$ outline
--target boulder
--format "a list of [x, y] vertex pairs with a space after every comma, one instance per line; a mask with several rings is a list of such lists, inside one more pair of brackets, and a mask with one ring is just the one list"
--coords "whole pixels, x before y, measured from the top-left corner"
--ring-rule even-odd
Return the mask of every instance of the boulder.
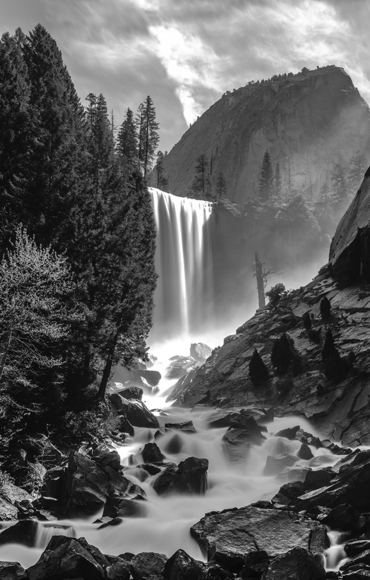
[[123, 414], [132, 426], [137, 427], [158, 428], [159, 424], [157, 418], [153, 415], [142, 401], [133, 399], [129, 400], [124, 398], [118, 393], [114, 393], [110, 395], [110, 399], [113, 405], [117, 410], [119, 414]]
[[313, 471], [308, 471], [304, 480], [304, 487], [305, 491], [318, 489], [329, 484], [331, 480], [335, 477], [335, 473], [333, 471], [331, 467]]
[[308, 460], [312, 459], [314, 456], [310, 448], [307, 444], [303, 443], [302, 444], [297, 454], [297, 456], [299, 459]]
[[240, 573], [240, 578], [248, 580], [249, 579], [259, 578], [263, 573], [267, 571], [270, 561], [268, 554], [262, 550], [257, 551], [247, 554], [244, 560], [244, 566]]
[[208, 459], [202, 459], [193, 457], [189, 457], [177, 466], [170, 466], [160, 473], [153, 483], [153, 487], [159, 495], [170, 493], [201, 494], [205, 493], [207, 485], [207, 481]]
[[195, 368], [199, 366], [199, 362], [198, 362], [192, 357], [178, 356], [171, 362], [169, 366], [166, 370], [166, 377], [170, 379], [182, 378]]
[[291, 428], [286, 428], [282, 430], [275, 434], [276, 437], [284, 437], [290, 440], [292, 440], [296, 439], [296, 435], [299, 430], [300, 430], [300, 426], [299, 425]]
[[233, 421], [231, 425], [224, 435], [222, 440], [225, 446], [226, 452], [231, 460], [236, 459], [238, 460], [246, 455], [251, 445], [261, 445], [266, 438], [261, 432], [266, 430], [266, 428], [257, 424], [256, 420], [250, 414], [243, 413], [238, 416], [237, 420]]
[[267, 553], [269, 558], [272, 559], [285, 553], [293, 547], [303, 548], [315, 555], [322, 554], [327, 545], [326, 527], [317, 522], [308, 518], [299, 516], [294, 512], [275, 509], [271, 505], [269, 509], [252, 504], [252, 505], [239, 509], [235, 508], [206, 514], [201, 520], [191, 527], [191, 534], [206, 553], [209, 561], [213, 559], [236, 573], [240, 572], [244, 565], [245, 557], [250, 553], [256, 551], [256, 546]]
[[142, 400], [143, 393], [143, 389], [139, 387], [135, 386], [130, 386], [116, 392], [122, 397], [128, 400], [134, 399], [135, 400]]
[[210, 357], [212, 353], [212, 349], [210, 347], [203, 343], [192, 343], [190, 347], [190, 356], [197, 361], [201, 363], [205, 363], [206, 359]]
[[155, 577], [163, 574], [164, 567], [167, 561], [167, 555], [149, 552], [142, 552], [132, 558], [130, 564], [130, 571], [134, 580], [149, 580]]
[[0, 532], [0, 546], [6, 544], [20, 544], [29, 547], [34, 547], [36, 542], [36, 538], [38, 525], [37, 521], [31, 520], [21, 520], [14, 525], [10, 527], [6, 528]]
[[143, 501], [134, 501], [136, 500], [122, 498], [118, 496], [110, 496], [104, 506], [103, 517], [109, 517], [113, 518], [122, 517], [144, 517], [146, 514], [146, 508]]
[[144, 369], [146, 370], [138, 370], [134, 371], [134, 376], [135, 378], [139, 378], [139, 377], [145, 380], [150, 386], [154, 387], [158, 385], [162, 377], [161, 376], [160, 372], [153, 370], [148, 370]]
[[117, 471], [121, 468], [120, 455], [115, 449], [110, 449], [107, 445], [101, 444], [92, 451], [92, 457], [97, 464], [103, 468], [107, 467], [111, 467], [113, 470]]
[[319, 521], [331, 529], [354, 532], [360, 532], [364, 526], [366, 522], [365, 518], [353, 507], [347, 504], [340, 504], [329, 511], [328, 513], [318, 517]]
[[56, 467], [48, 470], [44, 477], [42, 486], [40, 491], [42, 496], [49, 498], [59, 499], [61, 497], [64, 478], [65, 476], [65, 467]]
[[370, 540], [366, 539], [367, 540], [354, 540], [346, 543], [344, 547], [344, 549], [349, 558], [357, 555], [361, 553], [361, 552], [368, 551], [370, 550]]
[[4, 498], [0, 496], [0, 521], [12, 521], [16, 519], [18, 519], [18, 508]]
[[283, 472], [286, 468], [290, 467], [295, 464], [298, 460], [297, 456], [289, 455], [279, 455], [275, 457], [271, 456], [267, 456], [266, 463], [263, 474], [269, 476], [274, 475], [278, 475]]
[[299, 580], [325, 580], [326, 576], [325, 570], [323, 567], [307, 550], [300, 547], [295, 547], [284, 554], [277, 556], [269, 566], [268, 570], [263, 574], [261, 580], [286, 580], [290, 579]]
[[84, 538], [79, 540], [62, 536], [53, 536], [45, 550], [36, 564], [27, 569], [30, 580], [63, 580], [69, 578], [82, 578], [85, 580], [103, 580], [105, 576], [103, 565], [109, 566], [109, 561], [95, 548], [88, 550], [89, 546]]
[[187, 422], [177, 423], [165, 423], [165, 429], [171, 430], [177, 430], [182, 431], [188, 433], [196, 433], [196, 429], [195, 428], [192, 421], [185, 421]]
[[189, 556], [186, 552], [181, 549], [179, 549], [168, 559], [164, 567], [163, 576], [166, 580], [200, 580], [205, 579], [205, 567], [204, 563], [198, 561]]
[[122, 560], [123, 561], [118, 560], [106, 568], [106, 580], [130, 580], [130, 568], [128, 563]]
[[298, 497], [304, 493], [304, 487], [302, 481], [295, 481], [283, 485], [279, 490], [279, 492], [273, 497], [271, 501], [275, 504], [288, 505], [295, 502]]
[[164, 449], [167, 453], [176, 455], [181, 452], [182, 448], [183, 448], [184, 442], [183, 438], [177, 433], [171, 437], [171, 438], [165, 446]]
[[14, 562], [10, 562], [0, 561], [0, 576], [1, 580], [27, 580], [28, 577], [26, 572], [22, 566], [18, 563]]
[[160, 450], [157, 444], [153, 442], [154, 443], [148, 442], [144, 447], [141, 453], [143, 458], [144, 463], [162, 463], [164, 458], [165, 458], [161, 451]]
[[99, 511], [104, 505], [109, 497], [116, 494], [125, 499], [133, 499], [138, 496], [145, 497], [145, 492], [138, 486], [132, 483], [120, 473], [108, 466], [103, 469], [88, 457], [80, 453], [75, 452], [71, 452], [65, 478], [62, 498], [64, 515], [67, 517], [84, 517], [93, 515]]

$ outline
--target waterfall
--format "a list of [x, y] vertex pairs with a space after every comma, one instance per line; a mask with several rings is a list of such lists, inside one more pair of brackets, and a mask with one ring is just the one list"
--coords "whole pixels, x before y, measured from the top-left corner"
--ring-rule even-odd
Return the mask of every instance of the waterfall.
[[154, 300], [153, 330], [151, 334], [151, 341], [167, 339], [182, 334], [196, 334], [206, 330], [213, 318], [214, 296], [212, 248], [212, 222], [210, 218], [212, 210], [212, 203], [200, 200], [178, 197], [154, 188], [149, 188], [152, 199], [153, 209], [157, 229], [156, 252], [155, 261], [157, 274], [159, 275]]

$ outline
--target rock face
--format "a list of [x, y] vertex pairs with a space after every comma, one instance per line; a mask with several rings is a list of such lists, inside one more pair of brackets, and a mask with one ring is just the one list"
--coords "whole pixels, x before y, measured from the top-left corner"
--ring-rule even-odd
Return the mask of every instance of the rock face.
[[201, 459], [193, 457], [189, 457], [177, 466], [171, 466], [167, 468], [160, 474], [152, 485], [159, 495], [170, 493], [204, 494], [207, 486], [207, 481], [208, 459]]
[[[177, 405], [192, 406], [201, 403], [218, 407], [241, 406], [251, 406], [264, 409], [273, 407], [277, 416], [292, 414], [304, 416], [319, 429], [322, 434], [332, 440], [341, 440], [344, 445], [370, 444], [369, 424], [370, 410], [368, 403], [370, 392], [370, 337], [368, 329], [370, 324], [370, 289], [367, 283], [361, 281], [345, 289], [329, 274], [327, 268], [308, 285], [287, 295], [276, 306], [257, 311], [256, 315], [238, 328], [235, 334], [226, 338], [222, 347], [214, 350], [212, 356], [194, 373], [189, 375], [175, 391]], [[285, 376], [276, 376], [271, 361], [271, 356], [274, 340], [285, 332], [292, 338], [303, 367], [297, 375], [291, 370]], [[326, 376], [322, 358], [323, 343], [326, 332], [330, 327], [335, 344], [342, 359], [348, 362], [347, 371], [340, 374], [336, 382]], [[249, 377], [249, 362], [256, 347], [270, 372], [270, 380], [262, 387], [254, 387]], [[307, 311], [313, 318], [313, 328], [323, 330], [321, 343], [313, 342], [303, 325], [303, 316]], [[328, 319], [322, 319], [320, 313], [320, 301], [325, 296], [330, 300], [332, 316]]]
[[238, 572], [243, 568], [245, 556], [258, 550], [264, 550], [270, 559], [281, 556], [294, 547], [302, 548], [313, 554], [322, 554], [326, 546], [326, 529], [320, 524], [310, 519], [298, 516], [295, 512], [277, 510], [271, 507], [263, 508], [252, 505], [242, 508], [224, 510], [220, 512], [210, 512], [191, 528], [191, 534], [207, 554], [208, 560], [214, 560], [234, 572]]
[[164, 170], [171, 185], [171, 192], [181, 196], [185, 195], [193, 179], [196, 159], [204, 153], [213, 166], [211, 176], [214, 187], [220, 171], [224, 174], [227, 186], [227, 196], [234, 201], [242, 202], [256, 194], [263, 156], [268, 149], [274, 168], [278, 162], [284, 176], [289, 170], [295, 188], [304, 190], [310, 198], [317, 198], [323, 184], [328, 181], [335, 162], [348, 162], [357, 150], [364, 150], [369, 142], [370, 130], [368, 107], [343, 69], [333, 66], [330, 66], [262, 83], [250, 83], [244, 87], [225, 94], [193, 124], [164, 159]]
[[356, 281], [360, 276], [369, 283], [370, 281], [370, 167], [365, 174], [365, 178], [361, 186], [352, 202], [339, 224], [331, 244], [329, 261], [333, 275], [342, 285], [347, 285]]

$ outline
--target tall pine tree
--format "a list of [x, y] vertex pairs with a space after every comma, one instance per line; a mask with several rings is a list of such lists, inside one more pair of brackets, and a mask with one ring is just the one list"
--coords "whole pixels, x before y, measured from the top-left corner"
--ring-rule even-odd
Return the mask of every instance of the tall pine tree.
[[159, 125], [156, 121], [156, 114], [153, 102], [150, 96], [147, 96], [144, 102], [139, 105], [136, 122], [137, 123], [138, 137], [138, 148], [139, 158], [144, 178], [144, 180], [152, 167], [155, 151], [159, 142], [159, 135], [158, 131]]
[[267, 202], [271, 198], [273, 191], [274, 179], [274, 175], [272, 167], [269, 153], [266, 151], [263, 158], [260, 176], [259, 183], [259, 199], [263, 202]]

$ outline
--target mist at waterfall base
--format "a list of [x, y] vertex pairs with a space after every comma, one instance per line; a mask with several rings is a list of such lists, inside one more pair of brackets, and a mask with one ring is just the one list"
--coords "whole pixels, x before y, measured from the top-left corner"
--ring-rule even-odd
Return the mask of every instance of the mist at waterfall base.
[[[243, 263], [244, 256], [240, 256], [241, 274], [235, 277], [235, 284], [241, 284], [241, 294], [244, 299], [236, 302], [227, 295], [217, 295], [215, 276], [222, 274], [223, 268], [218, 267], [217, 275], [214, 270], [214, 252], [215, 240], [220, 234], [217, 228], [217, 220], [211, 218], [215, 203], [180, 197], [149, 187], [157, 232], [155, 261], [158, 278], [154, 300], [153, 327], [148, 340], [151, 350], [155, 355], [163, 352], [171, 355], [188, 355], [191, 342], [203, 342], [213, 348], [222, 344], [225, 337], [234, 333], [239, 326], [254, 315], [258, 306], [256, 280], [253, 275], [253, 263]], [[324, 247], [314, 256], [284, 271], [272, 272], [268, 279], [267, 289], [279, 282], [283, 283], [287, 290], [297, 288], [310, 282], [321, 266], [327, 262], [329, 247]]]

